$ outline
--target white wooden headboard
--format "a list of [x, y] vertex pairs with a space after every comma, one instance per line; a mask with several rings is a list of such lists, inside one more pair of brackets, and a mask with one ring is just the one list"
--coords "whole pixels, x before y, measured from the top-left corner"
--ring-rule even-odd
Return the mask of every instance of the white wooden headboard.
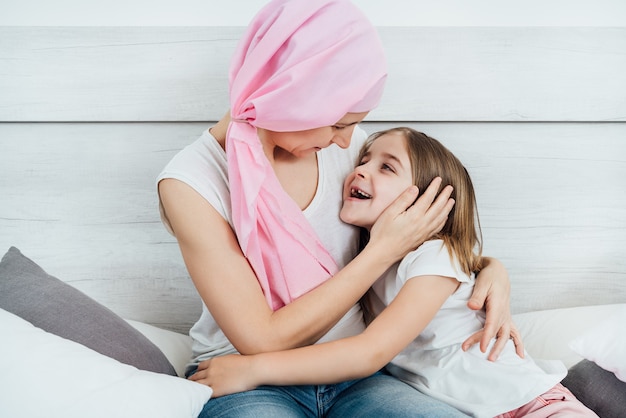
[[[227, 110], [227, 65], [242, 27], [0, 27], [0, 254], [13, 245], [53, 275], [68, 282], [125, 317], [185, 332], [200, 312], [199, 301], [181, 259], [176, 242], [160, 224], [154, 179], [166, 162]], [[380, 32], [388, 54], [390, 78], [381, 105], [369, 115], [363, 127], [370, 132], [397, 125], [410, 125], [441, 140], [466, 163], [476, 185], [486, 254], [500, 258], [508, 267], [512, 282], [512, 305], [514, 312], [573, 306], [626, 302], [626, 27], [380, 27]]]

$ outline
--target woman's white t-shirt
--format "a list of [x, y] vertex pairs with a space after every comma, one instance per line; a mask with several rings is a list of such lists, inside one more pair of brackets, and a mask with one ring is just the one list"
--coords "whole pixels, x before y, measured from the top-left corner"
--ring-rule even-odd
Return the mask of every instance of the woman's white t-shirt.
[[[342, 222], [339, 217], [342, 200], [342, 190], [344, 179], [354, 167], [358, 153], [367, 136], [358, 125], [354, 130], [350, 146], [346, 151], [334, 145], [317, 152], [319, 178], [315, 196], [303, 213], [339, 267], [343, 268], [356, 255], [358, 248], [358, 229]], [[156, 182], [166, 178], [176, 179], [189, 185], [213, 206], [232, 227], [230, 195], [228, 180], [226, 154], [214, 137], [207, 130], [195, 141], [176, 154], [159, 175]], [[224, 335], [203, 302], [201, 317], [189, 331], [193, 341], [193, 355], [190, 367], [211, 357], [237, 352]], [[328, 341], [361, 333], [364, 327], [361, 309], [357, 303], [320, 341]], [[173, 232], [160, 204], [161, 218], [169, 232]]]

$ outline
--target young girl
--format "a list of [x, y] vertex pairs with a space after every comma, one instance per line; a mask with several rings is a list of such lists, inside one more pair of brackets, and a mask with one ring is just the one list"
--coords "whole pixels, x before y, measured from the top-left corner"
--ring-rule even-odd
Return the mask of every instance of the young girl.
[[504, 416], [596, 416], [559, 383], [567, 372], [561, 362], [539, 362], [516, 354], [514, 341], [509, 341], [497, 362], [489, 361], [486, 354], [476, 346], [467, 349], [461, 345], [467, 337], [481, 330], [485, 322], [484, 313], [467, 308], [475, 280], [475, 272], [481, 269], [481, 240], [474, 191], [469, 174], [457, 158], [438, 141], [409, 128], [396, 128], [375, 134], [365, 143], [358, 158], [358, 165], [345, 181], [340, 217], [344, 222], [359, 226], [369, 231], [385, 208], [403, 191], [413, 183], [422, 190], [436, 177], [453, 186], [455, 205], [443, 229], [391, 268], [373, 286], [367, 302], [375, 317], [364, 332], [355, 336], [299, 349], [248, 356], [229, 356], [213, 359], [204, 373], [191, 377], [213, 387], [215, 396], [248, 389], [261, 385], [287, 385], [329, 383], [368, 376], [386, 365], [388, 372], [425, 393], [448, 403], [468, 414], [481, 417]]

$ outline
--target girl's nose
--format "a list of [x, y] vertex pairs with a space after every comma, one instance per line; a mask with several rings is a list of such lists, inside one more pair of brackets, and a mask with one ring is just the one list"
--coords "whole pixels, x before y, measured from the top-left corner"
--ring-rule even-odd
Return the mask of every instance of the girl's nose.
[[363, 164], [356, 166], [354, 172], [355, 170], [355, 175], [361, 178], [366, 178], [367, 174], [367, 172], [366, 167], [365, 169], [366, 164]]

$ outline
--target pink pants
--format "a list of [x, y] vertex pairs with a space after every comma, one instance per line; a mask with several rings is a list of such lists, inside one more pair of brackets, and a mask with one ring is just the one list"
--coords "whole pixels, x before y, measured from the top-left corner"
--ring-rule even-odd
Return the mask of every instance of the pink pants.
[[556, 417], [565, 417], [569, 418], [580, 417], [598, 417], [593, 411], [588, 408], [573, 395], [569, 390], [559, 383], [547, 392], [543, 394], [526, 404], [516, 409], [497, 416], [496, 418], [506, 418], [529, 417], [533, 418]]

